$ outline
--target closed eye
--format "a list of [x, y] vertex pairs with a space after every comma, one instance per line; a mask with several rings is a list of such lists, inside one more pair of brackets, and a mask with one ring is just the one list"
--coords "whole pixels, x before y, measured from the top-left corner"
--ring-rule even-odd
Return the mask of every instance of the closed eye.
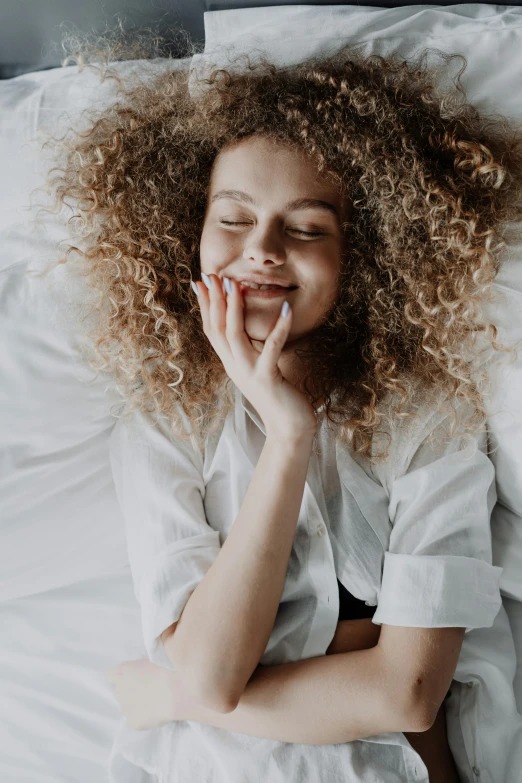
[[[307, 232], [295, 229], [288, 229], [291, 231], [307, 236], [311, 236], [315, 237], [318, 236], [322, 236], [325, 234], [318, 232]], [[242, 222], [237, 222], [219, 221], [225, 225], [248, 225], [248, 223]]]

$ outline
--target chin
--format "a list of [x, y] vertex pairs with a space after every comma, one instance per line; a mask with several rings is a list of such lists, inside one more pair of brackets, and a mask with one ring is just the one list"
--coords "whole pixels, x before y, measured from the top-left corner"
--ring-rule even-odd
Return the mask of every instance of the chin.
[[257, 330], [248, 330], [245, 325], [245, 332], [249, 339], [253, 341], [265, 342], [267, 338], [269, 333], [265, 332], [266, 331], [260, 332], [255, 331]]

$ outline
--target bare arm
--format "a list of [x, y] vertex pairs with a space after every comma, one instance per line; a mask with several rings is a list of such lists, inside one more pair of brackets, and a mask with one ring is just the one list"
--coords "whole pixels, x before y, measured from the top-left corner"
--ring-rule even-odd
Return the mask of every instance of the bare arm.
[[282, 595], [299, 513], [314, 436], [298, 434], [292, 441], [268, 435], [238, 515], [218, 556], [203, 579], [191, 595], [178, 622], [162, 634], [166, 652], [176, 670], [182, 673], [185, 686], [197, 702], [213, 710], [226, 712], [233, 709], [258, 664], [270, 637]]
[[[183, 704], [180, 713], [174, 705], [175, 719], [190, 720], [244, 734], [287, 742], [315, 745], [343, 743], [385, 732], [426, 730], [421, 713], [414, 715], [410, 703], [392, 704], [385, 687], [382, 651], [376, 646], [370, 649], [317, 657], [274, 666], [259, 666], [248, 683], [235, 710], [228, 713], [219, 713], [190, 701]], [[173, 678], [179, 673], [170, 672]]]
[[[196, 704], [184, 692], [175, 672], [169, 672], [172, 695], [170, 720], [190, 720], [244, 734], [306, 744], [334, 744], [364, 737], [360, 720], [362, 699], [359, 691], [352, 686], [352, 698], [342, 685], [352, 679], [346, 675], [340, 687], [336, 688], [338, 667], [325, 668], [314, 664], [326, 659], [316, 658], [275, 667], [258, 667], [235, 710], [227, 714], [220, 714]], [[410, 706], [410, 715], [405, 715], [393, 704], [397, 697], [396, 684], [393, 697], [385, 699], [384, 705], [389, 711], [391, 728], [383, 729], [383, 715], [378, 708], [367, 729], [369, 735], [383, 731], [402, 731], [423, 760], [434, 783], [458, 783], [459, 778], [447, 739], [444, 703], [440, 704], [435, 717], [424, 707], [416, 711]], [[326, 653], [338, 659], [343, 667], [350, 662], [350, 674], [356, 677], [361, 663], [340, 654], [376, 647], [382, 630], [369, 619], [341, 621]], [[436, 689], [437, 704], [451, 677], [463, 629], [440, 629], [423, 636], [431, 647], [441, 643], [443, 657], [453, 657], [446, 666], [442, 666]], [[340, 722], [348, 712], [348, 729]], [[392, 629], [394, 636], [401, 629]]]
[[[136, 730], [152, 728], [174, 720], [189, 720], [259, 737], [258, 716], [260, 715], [265, 736], [278, 739], [281, 724], [285, 732], [289, 723], [293, 726], [297, 737], [302, 728], [303, 714], [302, 700], [293, 699], [289, 711], [281, 711], [280, 688], [276, 693], [275, 701], [271, 701], [269, 690], [265, 695], [265, 700], [259, 698], [260, 694], [256, 690], [257, 702], [246, 711], [244, 699], [240, 702], [239, 709], [227, 714], [219, 713], [198, 705], [184, 688], [182, 676], [177, 672], [164, 669], [146, 659], [122, 664], [111, 672], [111, 679], [123, 713], [130, 727]], [[432, 725], [427, 730], [403, 732], [426, 765], [432, 783], [458, 783], [459, 778], [449, 746], [446, 730], [444, 703], [442, 704]], [[379, 641], [381, 627], [372, 623], [371, 619], [340, 621], [335, 634], [325, 654], [331, 655], [374, 647]], [[297, 677], [304, 677], [306, 687], [309, 679], [309, 668], [290, 669], [294, 690], [298, 688]], [[317, 744], [317, 731], [323, 731], [321, 715], [315, 712], [314, 738]], [[257, 679], [257, 688], [272, 688], [271, 682]], [[445, 679], [451, 672], [451, 665], [447, 672], [442, 672], [443, 688]], [[332, 705], [336, 698], [345, 699], [342, 692], [334, 695]], [[308, 697], [315, 699], [314, 691], [307, 688]], [[352, 711], [358, 709], [355, 698], [351, 703]], [[273, 710], [266, 710], [266, 701], [270, 701]], [[459, 630], [451, 629], [451, 636], [458, 636]], [[322, 678], [322, 688], [328, 681]], [[258, 678], [257, 670], [251, 680]], [[333, 668], [328, 671], [338, 676]], [[337, 709], [343, 708], [340, 700]], [[440, 639], [440, 629], [436, 634]]]

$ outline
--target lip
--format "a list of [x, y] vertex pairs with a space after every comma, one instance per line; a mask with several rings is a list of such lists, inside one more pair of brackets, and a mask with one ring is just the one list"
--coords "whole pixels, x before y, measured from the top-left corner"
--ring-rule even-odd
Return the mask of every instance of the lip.
[[287, 296], [297, 289], [293, 289], [284, 288], [277, 290], [262, 290], [251, 288], [247, 286], [240, 286], [242, 291], [244, 291], [244, 297], [255, 297], [261, 299], [272, 299], [279, 298], [283, 296]]
[[254, 283], [260, 285], [278, 285], [287, 289], [293, 289], [297, 287], [289, 281], [282, 279], [280, 283], [278, 283], [278, 278], [270, 275], [248, 274], [232, 278], [239, 284], [243, 282], [246, 283]]

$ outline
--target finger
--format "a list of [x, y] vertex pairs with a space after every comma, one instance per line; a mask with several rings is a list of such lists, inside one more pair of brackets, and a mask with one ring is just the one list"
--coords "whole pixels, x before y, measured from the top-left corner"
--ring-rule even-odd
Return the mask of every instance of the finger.
[[209, 330], [208, 318], [209, 314], [208, 311], [209, 307], [208, 294], [206, 286], [202, 281], [193, 281], [190, 282], [196, 290], [196, 294], [198, 299], [198, 303], [204, 331], [206, 335]]
[[[207, 289], [208, 313], [207, 319], [209, 327], [208, 336], [214, 348], [220, 357], [225, 367], [230, 361], [232, 355], [226, 335], [226, 312], [227, 306], [224, 293], [222, 287], [222, 283], [218, 276], [211, 273], [208, 277], [211, 283], [210, 289]], [[203, 287], [207, 288], [205, 282]]]
[[278, 320], [266, 340], [262, 351], [259, 357], [257, 366], [262, 372], [267, 373], [272, 372], [275, 368], [281, 356], [282, 350], [287, 340], [292, 321], [293, 312], [289, 302], [288, 316], [284, 317], [281, 310]]
[[203, 280], [198, 281], [194, 281], [198, 294], [198, 302], [200, 310], [204, 331], [208, 338], [211, 332], [210, 315], [210, 292]]
[[250, 340], [245, 331], [244, 308], [244, 294], [239, 283], [233, 279], [228, 278], [230, 282], [231, 294], [226, 293], [227, 310], [226, 311], [226, 334], [232, 355], [236, 359], [249, 360], [257, 360], [259, 353], [254, 349]]

